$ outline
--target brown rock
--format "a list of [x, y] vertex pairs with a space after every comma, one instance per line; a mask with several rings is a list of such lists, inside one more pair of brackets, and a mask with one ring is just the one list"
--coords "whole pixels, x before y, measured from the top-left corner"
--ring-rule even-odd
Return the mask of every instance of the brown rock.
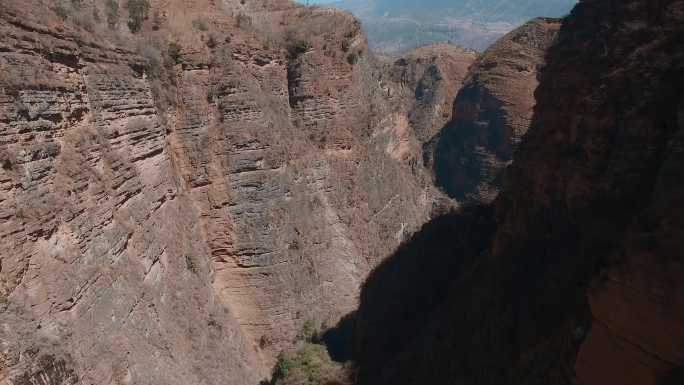
[[[470, 207], [432, 221], [375, 270], [364, 285], [354, 326], [353, 353], [359, 363], [361, 383], [422, 384], [633, 384], [656, 385], [681, 383], [684, 358], [684, 273], [681, 254], [684, 229], [684, 141], [684, 40], [684, 1], [678, 0], [658, 1], [634, 0], [619, 2], [582, 0], [563, 23], [556, 43], [549, 47], [536, 96], [538, 102], [531, 123], [506, 173], [503, 190], [494, 203], [497, 228], [488, 233], [488, 207]], [[489, 249], [483, 244], [491, 234], [494, 239]]]
[[[395, 66], [370, 55], [358, 23], [348, 13], [327, 9], [307, 9], [285, 1], [192, 1], [155, 2], [138, 35], [129, 34], [122, 21], [115, 32], [102, 25], [80, 27], [72, 14], [61, 20], [48, 6], [49, 2], [32, 0], [25, 2], [3, 2], [0, 17], [0, 97], [0, 183], [0, 383], [35, 382], [47, 372], [51, 382], [186, 384], [255, 384], [268, 376], [278, 351], [290, 343], [305, 320], [331, 325], [357, 305], [358, 289], [370, 270], [426, 219], [443, 196], [431, 186], [431, 177], [422, 166], [422, 133], [414, 124], [429, 122], [433, 131], [444, 122], [442, 113], [413, 120], [415, 87], [423, 70], [407, 75], [406, 83], [394, 78]], [[440, 111], [447, 102], [442, 96], [459, 87], [461, 77], [473, 54], [464, 52], [425, 59], [446, 71], [433, 98], [420, 104], [420, 109]], [[83, 1], [83, 10], [93, 6], [105, 15], [102, 2]]]
[[501, 173], [511, 161], [515, 150], [529, 127], [535, 103], [534, 92], [537, 88], [539, 72], [543, 65], [547, 48], [553, 43], [560, 27], [560, 19], [539, 18], [529, 22], [501, 38], [483, 53], [470, 70], [464, 85], [456, 97], [452, 121], [443, 129], [437, 139], [434, 168], [437, 182], [450, 196], [460, 201], [491, 202], [497, 195], [501, 187]]
[[[516, 157], [508, 178], [506, 192], [498, 204], [500, 226], [495, 247], [498, 254], [535, 249], [538, 258], [569, 266], [569, 270], [557, 272], [572, 277], [555, 282], [570, 289], [579, 282], [594, 281], [588, 295], [593, 319], [591, 329], [577, 357], [577, 380], [579, 384], [657, 384], [667, 372], [684, 361], [684, 289], [682, 285], [681, 240], [683, 207], [681, 164], [684, 103], [681, 72], [684, 61], [684, 46], [680, 38], [684, 19], [684, 1], [654, 2], [631, 0], [616, 5], [601, 1], [580, 3], [564, 23], [558, 43], [550, 52], [537, 96], [539, 102], [533, 124]], [[538, 245], [548, 245], [542, 252]], [[592, 273], [601, 270], [600, 278]]]

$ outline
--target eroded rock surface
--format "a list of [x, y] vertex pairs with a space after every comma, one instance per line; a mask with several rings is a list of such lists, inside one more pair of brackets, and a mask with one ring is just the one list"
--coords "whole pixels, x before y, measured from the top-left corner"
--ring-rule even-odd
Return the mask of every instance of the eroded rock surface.
[[[429, 217], [444, 198], [432, 187], [430, 174], [422, 167], [423, 139], [449, 119], [445, 108], [475, 55], [462, 51], [411, 56], [406, 67], [372, 57], [357, 22], [347, 13], [329, 9], [306, 9], [286, 1], [175, 1], [155, 2], [138, 36], [94, 26], [90, 32], [58, 17], [40, 0], [23, 2], [3, 1], [0, 15], [0, 145], [0, 383], [255, 384], [268, 376], [277, 352], [292, 340], [304, 321], [331, 325], [356, 306], [359, 287], [371, 269]], [[82, 5], [106, 14], [100, 1], [84, 1]], [[431, 95], [416, 99], [419, 84]]]
[[[621, 1], [581, 0], [562, 26], [557, 41], [549, 49], [536, 96], [538, 102], [529, 128], [506, 173], [503, 190], [494, 203], [495, 213], [487, 214], [487, 208], [472, 208], [432, 221], [374, 271], [365, 283], [358, 312], [350, 316], [353, 326], [352, 355], [360, 364], [360, 383], [423, 384], [625, 384], [656, 385], [681, 383], [684, 358], [684, 275], [681, 252], [684, 227], [684, 179], [682, 174], [684, 119], [684, 1]], [[422, 276], [435, 276], [433, 283], [420, 282], [413, 273], [423, 267]], [[482, 236], [492, 236], [490, 247], [482, 247]], [[495, 219], [490, 235], [483, 226]], [[474, 229], [481, 229], [474, 237], [462, 238]]]
[[506, 166], [510, 164], [515, 150], [529, 127], [536, 101], [534, 95], [538, 82], [538, 76], [543, 64], [547, 49], [555, 40], [560, 24], [560, 19], [537, 18], [506, 35], [491, 46], [473, 65], [463, 87], [456, 96], [452, 121], [442, 130], [436, 139], [434, 168], [437, 182], [450, 196], [461, 201], [480, 202], [491, 202], [497, 195], [501, 187], [501, 175]]

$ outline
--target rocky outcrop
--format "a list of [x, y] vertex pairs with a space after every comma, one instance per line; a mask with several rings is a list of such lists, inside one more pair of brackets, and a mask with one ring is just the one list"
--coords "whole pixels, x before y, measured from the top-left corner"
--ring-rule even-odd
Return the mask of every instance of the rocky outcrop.
[[554, 40], [560, 27], [560, 20], [538, 18], [509, 33], [492, 45], [476, 62], [471, 69], [463, 87], [459, 92], [454, 103], [453, 119], [440, 133], [436, 139], [434, 167], [437, 184], [452, 197], [460, 201], [490, 202], [496, 197], [501, 186], [501, 173], [511, 161], [515, 150], [529, 127], [535, 103], [534, 92], [537, 88], [539, 71], [543, 65], [547, 48]]
[[[433, 221], [370, 275], [363, 288], [359, 310], [354, 315], [351, 351], [360, 366], [360, 383], [425, 384], [635, 384], [656, 385], [682, 382], [684, 316], [681, 257], [683, 222], [682, 134], [683, 130], [684, 2], [677, 0], [653, 2], [643, 0], [619, 1], [581, 1], [562, 25], [557, 42], [549, 49], [536, 96], [538, 102], [532, 122], [506, 174], [503, 191], [494, 203], [496, 222], [490, 247], [482, 247], [482, 237], [487, 235], [487, 209], [468, 208], [457, 214]], [[434, 276], [441, 297], [423, 282], [415, 283], [416, 261], [428, 260], [422, 275]], [[475, 229], [481, 230], [464, 240], [459, 236]], [[383, 305], [389, 309], [387, 318], [379, 308]]]
[[223, 305], [211, 282], [212, 269], [200, 211], [192, 203], [171, 152], [169, 130], [157, 110], [150, 82], [139, 70], [145, 60], [130, 50], [112, 45], [63, 25], [41, 3], [33, 2], [36, 12], [28, 15], [16, 7], [24, 2], [2, 6], [0, 28], [4, 36], [0, 56], [3, 78], [0, 88], [1, 176], [0, 222], [2, 309], [0, 314], [2, 367], [0, 383], [43, 384], [84, 383], [138, 383], [143, 382], [177, 384], [209, 382], [254, 383], [260, 379], [258, 361], [251, 342], [241, 330], [235, 313]]
[[[278, 351], [291, 342], [305, 321], [329, 326], [357, 305], [358, 289], [370, 270], [429, 217], [443, 198], [431, 185], [430, 175], [422, 167], [422, 137], [443, 125], [450, 91], [457, 88], [474, 54], [463, 51], [410, 57], [408, 67], [374, 58], [368, 51], [358, 23], [347, 13], [330, 9], [307, 9], [285, 1], [155, 1], [138, 35], [126, 32], [122, 21], [114, 32], [103, 25], [90, 25], [69, 14], [59, 16], [42, 0], [5, 1], [0, 9], [0, 69], [0, 383], [51, 383], [254, 384], [267, 377]], [[85, 0], [79, 5], [89, 13], [107, 15], [102, 2]], [[430, 98], [416, 101], [416, 86], [429, 81]]]
[[[478, 56], [476, 52], [448, 44], [437, 44], [425, 46], [411, 51], [395, 62], [395, 68], [402, 69], [401, 76], [408, 89], [414, 91], [415, 98], [408, 98], [412, 103], [409, 112], [409, 120], [419, 140], [424, 143], [432, 139], [445, 124], [451, 119], [453, 110], [453, 100], [468, 74], [468, 71]], [[456, 84], [459, 88], [453, 88]]]

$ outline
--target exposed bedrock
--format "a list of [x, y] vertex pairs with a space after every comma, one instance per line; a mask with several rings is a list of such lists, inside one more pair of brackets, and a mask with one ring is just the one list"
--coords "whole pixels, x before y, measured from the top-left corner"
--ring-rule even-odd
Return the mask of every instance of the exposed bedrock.
[[[286, 1], [153, 1], [149, 17], [135, 36], [126, 31], [123, 18], [116, 33], [103, 24], [79, 28], [70, 14], [64, 21], [42, 1], [3, 1], [0, 13], [0, 155], [0, 383], [91, 384], [255, 384], [268, 377], [278, 352], [290, 343], [305, 321], [329, 326], [358, 305], [358, 289], [371, 269], [449, 200], [432, 186], [430, 172], [423, 167], [422, 146], [426, 136], [438, 130], [450, 117], [450, 102], [476, 54], [447, 46], [425, 50], [396, 63], [376, 58], [369, 52], [357, 21], [345, 12], [329, 9], [307, 9]], [[104, 1], [82, 1], [84, 9], [105, 15]], [[416, 99], [420, 86], [431, 96]]]
[[450, 196], [460, 201], [488, 203], [495, 199], [502, 185], [502, 174], [513, 158], [513, 153], [529, 128], [535, 104], [534, 93], [537, 87], [539, 73], [543, 66], [547, 48], [555, 41], [561, 21], [557, 19], [537, 18], [502, 37], [482, 54], [471, 68], [462, 89], [458, 92], [453, 107], [453, 117], [434, 140], [434, 170], [437, 184]]
[[[359, 363], [361, 383], [424, 384], [626, 384], [653, 385], [681, 383], [684, 358], [684, 274], [681, 251], [684, 228], [684, 179], [682, 173], [682, 135], [684, 128], [684, 1], [622, 1], [581, 1], [564, 21], [556, 42], [549, 49], [536, 94], [537, 102], [528, 132], [523, 137], [504, 178], [502, 191], [493, 204], [496, 225], [489, 247], [480, 245], [486, 230], [464, 240], [458, 237], [487, 223], [486, 216], [472, 218], [465, 223], [454, 219], [472, 216], [472, 208], [431, 222], [371, 274], [362, 291], [361, 306], [342, 324], [353, 337], [347, 351]], [[415, 278], [413, 272], [425, 267], [439, 291]]]

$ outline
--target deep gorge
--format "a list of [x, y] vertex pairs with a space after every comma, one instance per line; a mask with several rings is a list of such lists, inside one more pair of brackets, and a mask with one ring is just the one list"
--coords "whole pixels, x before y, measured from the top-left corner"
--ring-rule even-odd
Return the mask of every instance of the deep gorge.
[[110, 1], [50, 2], [1, 0], [0, 12], [0, 316], [0, 384], [278, 384], [282, 385], [479, 384], [594, 384], [675, 385], [684, 364], [684, 299], [682, 254], [684, 87], [684, 1], [582, 0], [565, 19], [536, 18], [501, 38], [482, 54], [447, 44], [423, 47], [391, 59], [370, 51], [357, 19], [339, 9], [298, 6], [286, 0], [151, 1], [138, 20], [123, 3], [113, 21]]

